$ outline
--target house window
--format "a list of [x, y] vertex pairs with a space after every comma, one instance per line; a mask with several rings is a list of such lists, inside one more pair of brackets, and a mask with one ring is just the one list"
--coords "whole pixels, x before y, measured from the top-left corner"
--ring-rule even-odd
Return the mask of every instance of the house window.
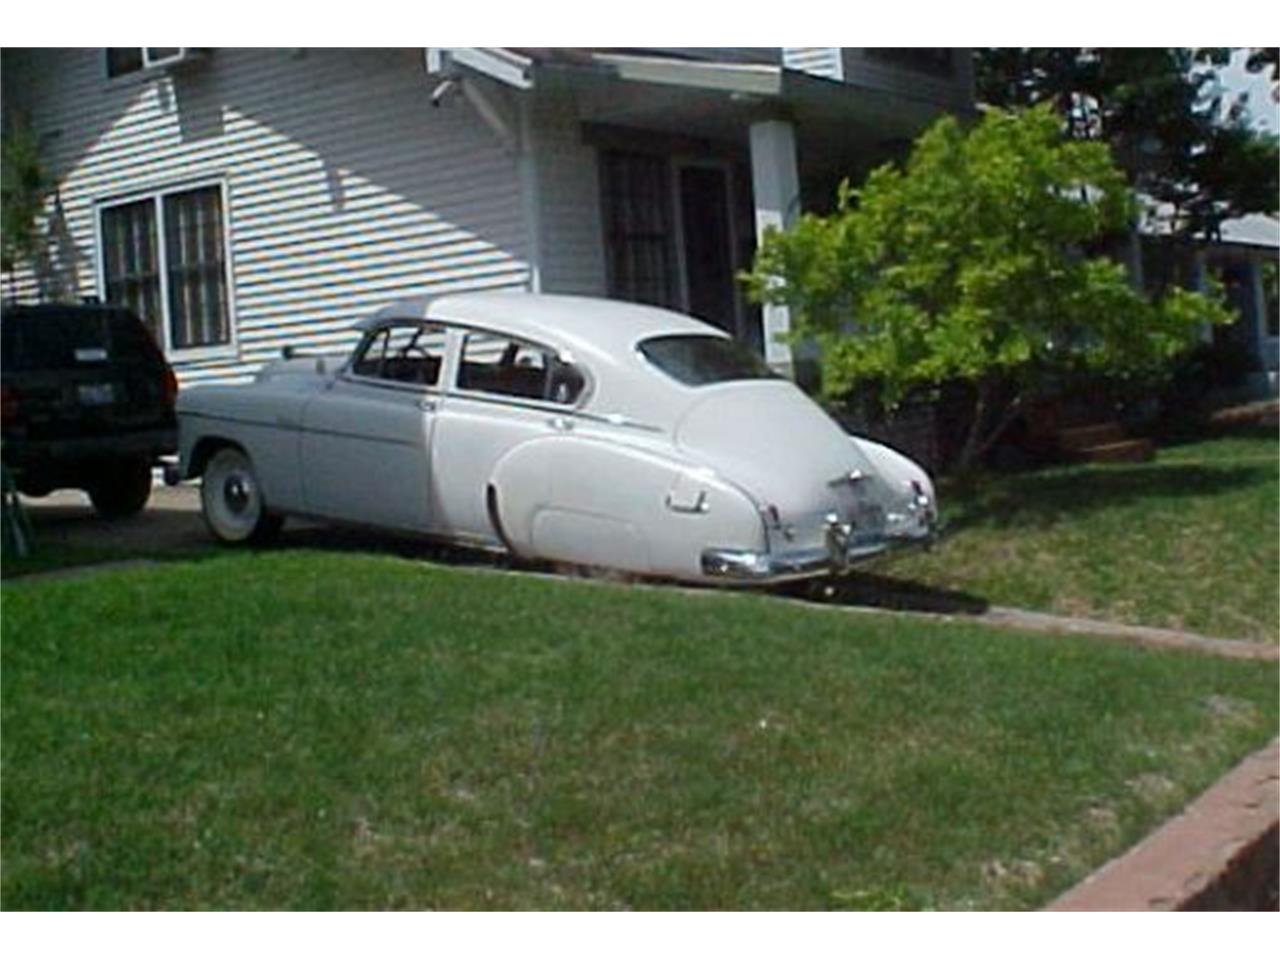
[[222, 186], [214, 185], [177, 189], [100, 208], [103, 299], [129, 307], [139, 314], [168, 353], [179, 353], [231, 344], [231, 313]]
[[153, 201], [145, 200], [104, 209], [100, 218], [104, 259], [104, 299], [109, 303], [127, 306], [140, 316], [151, 331], [157, 343], [165, 343], [161, 326], [160, 277]]
[[628, 301], [675, 308], [679, 307], [679, 294], [675, 264], [675, 242], [668, 160], [661, 156], [610, 151], [601, 156], [602, 185], [607, 253], [608, 290], [611, 297]]
[[106, 64], [108, 77], [113, 78], [142, 70], [144, 65], [142, 48], [106, 48]]

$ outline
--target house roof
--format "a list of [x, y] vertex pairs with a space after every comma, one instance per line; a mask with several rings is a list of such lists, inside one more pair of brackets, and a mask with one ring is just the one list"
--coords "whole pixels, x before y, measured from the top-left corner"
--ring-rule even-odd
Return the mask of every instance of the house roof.
[[[1225, 220], [1220, 223], [1217, 236], [1209, 241], [1213, 245], [1251, 246], [1272, 249], [1280, 249], [1280, 219], [1268, 214], [1252, 213], [1241, 217]], [[1141, 214], [1138, 229], [1142, 237], [1157, 238], [1169, 238], [1175, 236], [1174, 207], [1168, 203], [1157, 203], [1140, 193]], [[1190, 239], [1204, 241], [1209, 238], [1199, 235]]]
[[727, 53], [712, 47], [700, 52], [697, 48], [427, 48], [428, 72], [447, 62], [454, 62], [520, 89], [528, 89], [535, 84], [535, 71], [567, 72], [643, 82], [753, 94], [777, 95], [781, 93], [785, 71], [779, 56], [769, 48], [735, 48]]
[[1280, 219], [1260, 213], [1254, 213], [1235, 219], [1224, 221], [1220, 226], [1221, 243], [1255, 246], [1280, 249]]

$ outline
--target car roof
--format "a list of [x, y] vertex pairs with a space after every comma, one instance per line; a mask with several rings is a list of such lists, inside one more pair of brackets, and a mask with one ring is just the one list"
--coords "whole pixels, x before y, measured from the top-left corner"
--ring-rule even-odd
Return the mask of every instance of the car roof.
[[600, 298], [529, 293], [522, 291], [500, 291], [428, 297], [412, 297], [388, 304], [358, 326], [364, 329], [389, 319], [426, 319], [484, 328], [557, 347], [582, 348], [614, 354], [632, 349], [640, 340], [663, 335], [696, 335], [729, 337], [723, 330], [684, 315], [655, 307]]

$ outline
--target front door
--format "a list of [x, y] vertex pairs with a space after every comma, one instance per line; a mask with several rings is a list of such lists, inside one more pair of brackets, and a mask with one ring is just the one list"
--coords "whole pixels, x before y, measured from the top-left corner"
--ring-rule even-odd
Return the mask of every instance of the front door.
[[435, 412], [441, 400], [438, 390], [444, 356], [445, 334], [443, 327], [406, 321], [380, 327], [367, 336], [350, 366], [334, 378], [329, 387], [311, 400], [303, 412], [301, 452], [304, 496], [308, 513], [362, 524], [416, 531], [431, 529], [430, 451]]
[[601, 154], [601, 175], [609, 297], [683, 311], [732, 333], [738, 333], [731, 183], [728, 164], [712, 161], [675, 161], [664, 155], [610, 151]]
[[687, 313], [732, 333], [737, 333], [729, 183], [726, 169], [720, 166], [686, 165], [678, 169], [678, 187], [683, 277]]

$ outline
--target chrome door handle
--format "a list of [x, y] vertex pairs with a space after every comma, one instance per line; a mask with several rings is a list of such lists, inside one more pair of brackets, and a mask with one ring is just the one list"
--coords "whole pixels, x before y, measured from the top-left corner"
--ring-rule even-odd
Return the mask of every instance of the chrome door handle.
[[434, 412], [437, 408], [437, 404], [434, 399], [424, 398], [419, 400], [417, 404], [420, 410], [427, 412]]
[[556, 430], [564, 432], [571, 431], [574, 427], [573, 421], [566, 417], [560, 416], [556, 416], [548, 419], [548, 425]]

